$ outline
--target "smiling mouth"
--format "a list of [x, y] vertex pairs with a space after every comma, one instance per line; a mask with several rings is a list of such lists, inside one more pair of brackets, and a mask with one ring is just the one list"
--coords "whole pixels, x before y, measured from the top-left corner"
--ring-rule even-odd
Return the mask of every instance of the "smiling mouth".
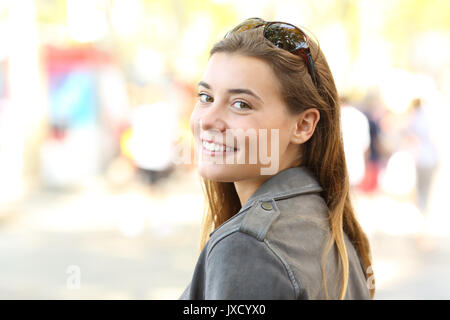
[[227, 146], [228, 145], [214, 143], [213, 141], [203, 140], [201, 140], [203, 149], [205, 151], [208, 153], [214, 154], [219, 153], [232, 153], [238, 151], [238, 149], [233, 147]]

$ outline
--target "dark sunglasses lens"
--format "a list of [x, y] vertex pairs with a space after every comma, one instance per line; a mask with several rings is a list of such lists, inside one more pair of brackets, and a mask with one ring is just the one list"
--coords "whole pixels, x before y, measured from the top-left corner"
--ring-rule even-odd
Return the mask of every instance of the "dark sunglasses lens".
[[266, 26], [265, 32], [264, 34], [265, 38], [272, 42], [276, 46], [279, 48], [284, 49], [289, 51], [293, 51], [300, 48], [308, 48], [307, 39], [304, 33], [295, 27], [291, 25], [283, 23], [273, 23]]

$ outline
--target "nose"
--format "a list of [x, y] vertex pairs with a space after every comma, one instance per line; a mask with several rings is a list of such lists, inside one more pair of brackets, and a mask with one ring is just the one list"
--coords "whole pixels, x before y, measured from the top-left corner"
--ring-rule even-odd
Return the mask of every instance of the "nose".
[[227, 128], [225, 119], [224, 108], [220, 103], [214, 103], [207, 107], [204, 111], [199, 117], [198, 119], [201, 130], [209, 131], [216, 130], [220, 132], [224, 132]]

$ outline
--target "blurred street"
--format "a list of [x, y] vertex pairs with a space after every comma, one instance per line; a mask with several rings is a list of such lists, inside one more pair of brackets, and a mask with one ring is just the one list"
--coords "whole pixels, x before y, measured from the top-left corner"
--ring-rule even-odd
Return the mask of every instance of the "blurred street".
[[[0, 299], [177, 299], [191, 278], [197, 257], [202, 207], [202, 199], [200, 183], [195, 171], [178, 171], [153, 189], [137, 180], [117, 192], [101, 180], [93, 181], [80, 191], [42, 191], [31, 195], [11, 212], [0, 220]], [[383, 223], [372, 216], [371, 225], [368, 229], [372, 246], [377, 287], [376, 299], [450, 299], [450, 271], [447, 267], [450, 263], [450, 237], [436, 228], [439, 223], [435, 223], [432, 237], [412, 229], [422, 227], [404, 222], [403, 233], [394, 234], [387, 228], [374, 229]], [[73, 289], [67, 284], [69, 266], [78, 266], [80, 271], [80, 288]], [[382, 199], [365, 200], [374, 208], [378, 205], [384, 205]], [[441, 216], [439, 222], [446, 222], [444, 227], [448, 225], [448, 217]], [[391, 220], [395, 225], [396, 221], [394, 215]], [[388, 212], [393, 206], [385, 208]]]
[[[118, 194], [107, 190], [102, 181], [95, 181], [84, 189], [77, 192], [43, 191], [32, 195], [0, 220], [0, 299], [166, 299], [177, 298], [191, 276], [196, 259], [203, 201], [194, 177], [190, 174], [174, 174], [169, 185], [160, 184], [158, 191], [153, 191], [141, 184], [134, 183]], [[69, 289], [66, 283], [69, 276], [68, 267], [74, 265], [80, 268], [80, 289]]]
[[450, 299], [450, 214], [447, 191], [450, 186], [450, 151], [447, 137], [450, 114], [450, 2], [445, 0], [313, 1], [269, 0], [265, 1], [205, 0], [168, 1], [150, 0], [0, 0], [0, 207], [0, 299], [177, 299], [190, 281], [198, 257], [204, 198], [193, 155], [194, 141], [191, 129], [191, 114], [200, 101], [198, 86], [207, 65], [211, 48], [234, 26], [250, 17], [261, 17], [268, 21], [285, 21], [305, 28], [311, 39], [317, 40], [327, 59], [339, 96], [342, 138], [355, 211], [371, 243], [376, 287], [375, 299]]
[[446, 236], [437, 236], [430, 239], [419, 239], [415, 236], [393, 236], [384, 234], [371, 237], [371, 241], [374, 259], [374, 268], [377, 285], [377, 290], [374, 299], [450, 299], [450, 272], [447, 266], [450, 262], [450, 237]]

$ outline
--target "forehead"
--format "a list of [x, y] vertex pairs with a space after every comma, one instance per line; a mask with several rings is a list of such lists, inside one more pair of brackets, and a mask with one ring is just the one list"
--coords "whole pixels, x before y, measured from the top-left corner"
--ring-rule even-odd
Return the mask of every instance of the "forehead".
[[220, 53], [215, 53], [210, 58], [206, 67], [202, 81], [206, 82], [211, 85], [213, 90], [226, 90], [232, 88], [246, 88], [256, 92], [259, 96], [279, 95], [279, 82], [270, 66], [265, 62], [260, 59], [236, 54]]

